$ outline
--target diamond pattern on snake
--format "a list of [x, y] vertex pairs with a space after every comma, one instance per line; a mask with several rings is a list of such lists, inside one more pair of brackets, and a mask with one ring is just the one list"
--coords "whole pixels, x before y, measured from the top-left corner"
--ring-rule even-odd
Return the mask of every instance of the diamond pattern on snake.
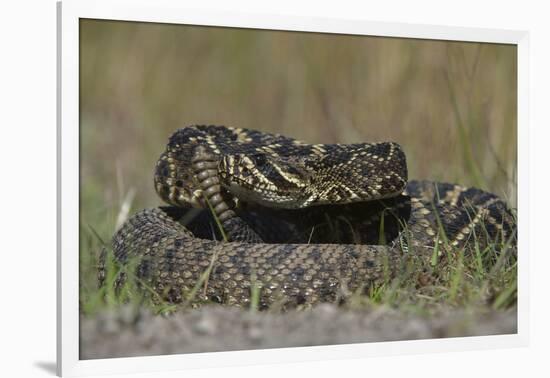
[[[504, 201], [495, 195], [481, 190], [452, 184], [427, 181], [409, 181], [405, 154], [400, 145], [392, 142], [341, 144], [308, 144], [285, 136], [240, 128], [198, 124], [177, 130], [171, 137], [155, 168], [154, 185], [159, 197], [168, 205], [136, 212], [114, 235], [112, 245], [115, 261], [132, 269], [118, 275], [116, 282], [119, 286], [130, 277], [137, 278], [144, 291], [151, 290], [164, 301], [177, 304], [191, 299], [195, 303], [212, 301], [235, 306], [249, 306], [254, 289], [259, 291], [259, 308], [264, 309], [276, 303], [285, 307], [344, 301], [352, 294], [364, 292], [404, 273], [410, 260], [431, 261], [436, 252], [439, 264], [445, 264], [445, 252], [461, 250], [467, 251], [490, 243], [515, 246], [516, 232], [515, 217]], [[105, 281], [104, 262], [99, 269], [100, 280]], [[201, 290], [196, 290], [197, 283], [201, 283]]]

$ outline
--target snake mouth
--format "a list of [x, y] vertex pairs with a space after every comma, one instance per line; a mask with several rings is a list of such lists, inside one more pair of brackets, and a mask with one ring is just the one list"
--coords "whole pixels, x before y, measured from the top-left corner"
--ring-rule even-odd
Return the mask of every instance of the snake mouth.
[[226, 172], [220, 172], [220, 179], [222, 186], [240, 201], [259, 205], [270, 208], [291, 209], [298, 209], [306, 207], [316, 200], [315, 195], [306, 193], [304, 190], [297, 190], [284, 192], [277, 189], [277, 187], [269, 183], [251, 181], [239, 176], [229, 174]]
[[269, 187], [262, 187], [260, 186], [251, 188], [247, 182], [234, 178], [234, 179], [224, 184], [224, 187], [237, 198], [241, 201], [253, 203], [267, 207], [274, 208], [288, 208], [286, 209], [300, 208], [304, 206], [304, 201], [300, 201], [296, 197], [289, 195], [284, 195], [276, 191], [270, 190]]

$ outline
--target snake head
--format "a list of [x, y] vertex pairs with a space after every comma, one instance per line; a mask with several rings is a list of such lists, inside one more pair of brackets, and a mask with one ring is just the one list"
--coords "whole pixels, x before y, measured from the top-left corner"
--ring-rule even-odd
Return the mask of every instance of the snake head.
[[265, 153], [253, 153], [251, 154], [234, 154], [222, 156], [219, 163], [218, 172], [222, 185], [239, 200], [258, 204], [270, 207], [291, 208], [305, 207], [310, 198], [307, 188], [311, 181], [312, 172], [308, 170], [303, 157], [283, 157]]
[[398, 144], [390, 142], [379, 143], [316, 145], [303, 145], [303, 152], [287, 156], [279, 153], [259, 153], [226, 155], [221, 158], [218, 169], [221, 182], [226, 189], [241, 200], [275, 208], [302, 208], [310, 206], [329, 204], [342, 204], [375, 200], [397, 196], [404, 190], [407, 180], [406, 156]]

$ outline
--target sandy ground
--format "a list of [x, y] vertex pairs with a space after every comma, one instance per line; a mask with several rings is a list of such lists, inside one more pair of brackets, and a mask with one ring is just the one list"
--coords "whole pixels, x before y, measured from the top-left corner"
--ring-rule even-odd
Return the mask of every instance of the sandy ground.
[[414, 315], [405, 315], [394, 310], [382, 308], [371, 310], [344, 310], [333, 305], [324, 304], [307, 311], [292, 311], [285, 313], [253, 313], [235, 308], [226, 308], [218, 306], [186, 311], [167, 316], [155, 316], [145, 310], [137, 311], [129, 307], [103, 312], [92, 318], [81, 317], [80, 342], [80, 359], [87, 359], [206, 352], [322, 345], [435, 338], [517, 333], [517, 317], [515, 309], [504, 312], [484, 311], [469, 311], [451, 309], [441, 310], [435, 315], [428, 316]]

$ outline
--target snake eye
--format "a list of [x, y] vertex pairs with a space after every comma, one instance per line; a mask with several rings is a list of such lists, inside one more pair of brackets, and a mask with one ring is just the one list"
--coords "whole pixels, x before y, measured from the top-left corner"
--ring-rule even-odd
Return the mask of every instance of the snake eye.
[[260, 167], [266, 164], [267, 160], [264, 154], [257, 154], [259, 155], [254, 155], [253, 159], [256, 165]]

